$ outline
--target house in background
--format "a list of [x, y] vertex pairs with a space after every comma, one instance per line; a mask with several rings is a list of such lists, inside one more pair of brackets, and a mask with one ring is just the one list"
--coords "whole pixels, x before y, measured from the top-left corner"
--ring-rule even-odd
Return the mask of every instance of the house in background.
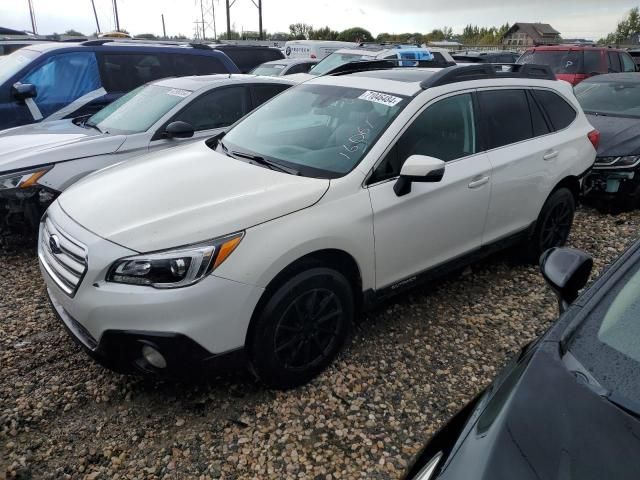
[[506, 46], [530, 46], [558, 43], [562, 42], [560, 33], [548, 24], [538, 23], [529, 23], [517, 22], [504, 34], [502, 44]]

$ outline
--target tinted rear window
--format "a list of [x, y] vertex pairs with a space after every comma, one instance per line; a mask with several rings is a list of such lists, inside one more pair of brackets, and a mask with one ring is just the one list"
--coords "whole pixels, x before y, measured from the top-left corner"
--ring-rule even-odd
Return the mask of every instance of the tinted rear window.
[[499, 90], [478, 92], [483, 114], [489, 130], [489, 149], [496, 148], [529, 139], [533, 136], [533, 128], [526, 94], [525, 90]]
[[547, 90], [534, 90], [534, 94], [537, 100], [546, 112], [555, 130], [562, 130], [571, 124], [576, 117], [577, 114], [573, 107], [567, 103], [564, 99], [557, 94]]
[[228, 73], [228, 69], [224, 65], [219, 59], [212, 56], [198, 55], [171, 55], [173, 62], [174, 71], [176, 76], [203, 75], [222, 73]]
[[112, 53], [99, 56], [104, 88], [109, 92], [127, 92], [145, 83], [162, 78], [173, 76], [173, 69], [167, 56], [154, 54], [139, 54]]
[[522, 64], [526, 63], [530, 64], [549, 65], [555, 74], [572, 74], [583, 73], [583, 51], [557, 50], [545, 50], [543, 51], [531, 51], [525, 52], [518, 62]]

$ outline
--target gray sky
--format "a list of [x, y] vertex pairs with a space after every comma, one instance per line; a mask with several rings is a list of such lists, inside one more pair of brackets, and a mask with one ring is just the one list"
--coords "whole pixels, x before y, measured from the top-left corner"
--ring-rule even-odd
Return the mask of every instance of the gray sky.
[[[448, 25], [458, 32], [468, 23], [489, 26], [518, 21], [531, 22], [539, 21], [549, 23], [563, 34], [564, 38], [581, 37], [597, 39], [614, 30], [617, 22], [639, 2], [619, 0], [376, 0], [263, 0], [263, 25], [269, 32], [288, 31], [289, 23], [304, 22], [319, 27], [327, 25], [339, 30], [354, 26], [366, 27], [375, 35], [381, 32], [425, 32]], [[162, 33], [160, 14], [164, 13], [168, 35], [183, 34], [190, 36], [194, 33], [194, 22], [200, 15], [200, 0], [118, 0], [120, 25], [132, 33]], [[72, 28], [87, 34], [96, 31], [90, 0], [33, 0], [38, 32], [44, 34], [64, 31]], [[0, 0], [0, 25], [11, 28], [31, 30], [27, 0]], [[237, 0], [231, 11], [231, 20], [236, 30], [258, 30], [258, 11], [249, 0]], [[111, 0], [95, 0], [102, 31], [114, 28]], [[216, 22], [219, 32], [226, 29], [225, 0], [213, 0], [216, 11]], [[203, 0], [206, 5], [211, 5], [212, 0]]]

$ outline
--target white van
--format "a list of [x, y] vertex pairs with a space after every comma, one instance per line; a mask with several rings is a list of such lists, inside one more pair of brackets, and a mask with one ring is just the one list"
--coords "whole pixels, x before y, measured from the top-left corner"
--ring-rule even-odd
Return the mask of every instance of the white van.
[[308, 58], [320, 60], [340, 49], [349, 48], [353, 48], [359, 44], [352, 42], [330, 41], [302, 40], [294, 40], [286, 42], [284, 52], [287, 58]]

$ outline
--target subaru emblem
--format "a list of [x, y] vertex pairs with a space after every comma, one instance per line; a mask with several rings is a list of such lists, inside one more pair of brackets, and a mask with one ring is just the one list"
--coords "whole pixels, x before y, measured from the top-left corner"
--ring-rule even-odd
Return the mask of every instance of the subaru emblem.
[[49, 236], [49, 246], [53, 254], [61, 254], [62, 252], [60, 245], [59, 239], [58, 239], [57, 235], [53, 234]]

